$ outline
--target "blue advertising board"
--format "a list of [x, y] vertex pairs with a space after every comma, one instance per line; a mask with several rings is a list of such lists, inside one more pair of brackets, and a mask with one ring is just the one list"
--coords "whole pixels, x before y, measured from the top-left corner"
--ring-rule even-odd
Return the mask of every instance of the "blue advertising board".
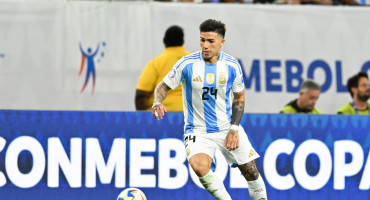
[[[34, 111], [2, 110], [0, 114], [0, 199], [49, 199], [90, 199], [115, 199], [124, 188], [134, 187], [143, 191], [149, 200], [168, 199], [213, 199], [198, 183], [186, 160], [185, 149], [182, 142], [183, 130], [183, 113], [167, 113], [163, 120], [156, 121], [150, 112], [93, 112], [71, 111]], [[252, 144], [261, 157], [256, 160], [257, 167], [265, 181], [269, 199], [278, 200], [301, 199], [369, 199], [370, 177], [370, 116], [318, 115], [250, 114], [245, 114], [241, 122]], [[216, 155], [215, 173], [222, 180], [233, 199], [248, 199], [249, 195], [245, 180], [235, 168], [229, 168], [221, 156]]]

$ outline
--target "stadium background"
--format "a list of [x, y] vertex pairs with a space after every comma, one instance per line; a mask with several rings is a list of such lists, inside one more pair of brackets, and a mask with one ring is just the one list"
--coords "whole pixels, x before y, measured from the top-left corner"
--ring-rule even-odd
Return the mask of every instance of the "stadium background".
[[[344, 86], [347, 78], [361, 70], [368, 72], [370, 65], [370, 29], [368, 25], [370, 15], [367, 8], [312, 6], [196, 4], [182, 3], [135, 2], [55, 1], [35, 1], [5, 0], [0, 2], [0, 151], [0, 199], [114, 199], [124, 187], [137, 187], [143, 190], [149, 199], [211, 199], [209, 195], [197, 185], [188, 169], [181, 143], [183, 118], [181, 113], [170, 113], [164, 121], [156, 122], [148, 112], [134, 112], [134, 93], [138, 76], [147, 62], [163, 50], [162, 38], [164, 30], [169, 26], [175, 24], [181, 25], [185, 32], [185, 46], [190, 52], [199, 50], [199, 24], [206, 18], [216, 18], [226, 23], [227, 29], [224, 51], [238, 58], [243, 65], [247, 89], [246, 112], [242, 123], [261, 157], [257, 162], [265, 179], [270, 199], [367, 199], [370, 187], [369, 130], [369, 116], [335, 116], [336, 109], [351, 100]], [[319, 116], [285, 115], [276, 114], [282, 106], [296, 97], [299, 83], [308, 76], [321, 84], [324, 89], [317, 105], [326, 115]], [[216, 173], [222, 178], [234, 199], [245, 199], [248, 195], [245, 183], [240, 179], [240, 175], [226, 166], [222, 158], [218, 155]], [[83, 63], [80, 46], [86, 51], [89, 46], [94, 52], [99, 45], [98, 53], [93, 60], [96, 74], [94, 91], [91, 76], [86, 88], [82, 91], [86, 76], [88, 62]], [[82, 63], [84, 67], [79, 76]]]

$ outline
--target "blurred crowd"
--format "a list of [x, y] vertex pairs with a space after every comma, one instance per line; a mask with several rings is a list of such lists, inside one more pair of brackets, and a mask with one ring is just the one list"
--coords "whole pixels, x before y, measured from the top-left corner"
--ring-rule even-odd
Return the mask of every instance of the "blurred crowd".
[[266, 4], [308, 4], [315, 5], [319, 4], [324, 5], [344, 5], [363, 6], [370, 5], [370, 0], [156, 0], [154, 1], [171, 2], [184, 2], [205, 3], [245, 3]]

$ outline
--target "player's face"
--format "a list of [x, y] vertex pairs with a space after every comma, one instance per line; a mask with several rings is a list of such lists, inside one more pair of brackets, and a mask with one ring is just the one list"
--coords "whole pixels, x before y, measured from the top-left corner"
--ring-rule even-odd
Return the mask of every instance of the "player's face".
[[358, 87], [355, 92], [355, 94], [359, 100], [366, 102], [370, 97], [370, 88], [369, 81], [368, 79], [364, 77], [360, 77]]
[[200, 35], [200, 45], [202, 50], [202, 54], [203, 58], [207, 63], [212, 64], [216, 63], [218, 59], [220, 52], [220, 50], [223, 45], [225, 41], [223, 37], [222, 36], [215, 32], [201, 32]]
[[312, 110], [315, 106], [316, 103], [318, 99], [320, 94], [320, 90], [318, 90], [308, 89], [308, 90], [304, 92], [300, 92], [300, 97], [298, 97], [302, 100], [300, 102], [302, 103], [303, 109], [308, 110]]

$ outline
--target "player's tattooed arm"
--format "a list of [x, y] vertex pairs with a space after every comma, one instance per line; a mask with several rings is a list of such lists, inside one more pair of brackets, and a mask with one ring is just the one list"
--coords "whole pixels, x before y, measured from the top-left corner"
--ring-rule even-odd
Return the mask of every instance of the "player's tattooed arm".
[[153, 107], [162, 103], [167, 96], [167, 94], [170, 89], [170, 87], [162, 81], [156, 86], [156, 87], [154, 91], [154, 96]]
[[235, 93], [233, 93], [234, 95], [234, 97], [232, 105], [232, 125], [239, 125], [240, 122], [244, 112], [245, 100], [245, 94], [244, 89], [243, 91]]
[[162, 103], [166, 97], [170, 87], [162, 81], [156, 86], [156, 87], [154, 91], [154, 99], [152, 109], [153, 116], [158, 120], [163, 118], [164, 115], [167, 111], [165, 107]]
[[[230, 124], [234, 125], [239, 126], [239, 124], [243, 115], [244, 111], [244, 106], [245, 98], [244, 89], [243, 91], [235, 93], [233, 93], [234, 97], [232, 105], [232, 123]], [[229, 150], [229, 151], [234, 150], [239, 147], [239, 139], [238, 130], [231, 127], [228, 134], [225, 139], [224, 146], [225, 148]]]

